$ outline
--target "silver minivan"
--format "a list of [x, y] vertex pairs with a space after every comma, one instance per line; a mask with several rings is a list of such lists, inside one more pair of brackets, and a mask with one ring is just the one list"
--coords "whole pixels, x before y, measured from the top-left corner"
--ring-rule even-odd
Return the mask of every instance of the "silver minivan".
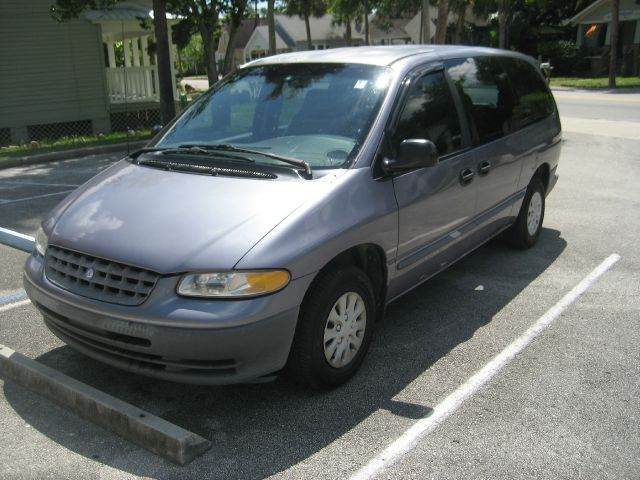
[[253, 61], [216, 84], [142, 150], [133, 153], [87, 182], [62, 201], [44, 220], [36, 238], [36, 249], [26, 262], [24, 281], [28, 295], [53, 333], [78, 351], [111, 365], [153, 377], [189, 383], [220, 384], [266, 380], [284, 370], [304, 384], [317, 388], [335, 387], [350, 378], [361, 365], [385, 306], [499, 233], [519, 249], [534, 246], [542, 228], [546, 196], [556, 183], [562, 128], [553, 98], [533, 59], [508, 51], [456, 46], [401, 46], [346, 48], [285, 54]]

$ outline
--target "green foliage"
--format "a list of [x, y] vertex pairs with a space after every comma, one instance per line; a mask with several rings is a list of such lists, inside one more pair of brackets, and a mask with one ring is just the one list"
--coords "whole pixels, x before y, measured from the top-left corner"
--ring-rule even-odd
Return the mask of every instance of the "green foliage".
[[357, 18], [361, 18], [364, 12], [362, 0], [333, 0], [329, 5], [328, 10], [332, 15], [336, 24], [345, 24], [350, 22]]
[[202, 38], [199, 34], [196, 34], [191, 36], [186, 46], [179, 51], [179, 59], [178, 70], [186, 75], [193, 74], [197, 74], [206, 70], [204, 54], [205, 54]]
[[376, 10], [380, 16], [388, 18], [405, 18], [410, 17], [419, 12], [421, 8], [422, 2], [421, 0], [373, 0], [369, 2], [369, 7]]
[[65, 22], [78, 17], [79, 14], [86, 9], [91, 9], [95, 10], [104, 9], [108, 9], [114, 6], [120, 0], [56, 0], [56, 3], [50, 6], [50, 11], [53, 18], [59, 22]]
[[13, 157], [31, 155], [56, 151], [95, 146], [144, 140], [151, 137], [151, 130], [136, 131], [132, 136], [125, 132], [116, 132], [107, 134], [80, 136], [71, 136], [65, 137], [55, 140], [43, 140], [35, 142], [24, 143], [0, 148], [0, 161], [6, 157]]
[[543, 61], [550, 61], [554, 69], [552, 75], [575, 75], [585, 72], [588, 66], [585, 59], [587, 51], [578, 47], [574, 42], [561, 40], [562, 41], [551, 41], [538, 44], [538, 53], [542, 58]]
[[[587, 78], [561, 77], [551, 77], [551, 86], [557, 87], [558, 86], [580, 88], [591, 88], [608, 89], [608, 77]], [[624, 77], [616, 76], [616, 88], [640, 88], [640, 77]]]
[[285, 14], [290, 15], [297, 15], [301, 18], [314, 16], [315, 17], [320, 17], [326, 13], [327, 9], [327, 5], [324, 0], [290, 0], [286, 2]]

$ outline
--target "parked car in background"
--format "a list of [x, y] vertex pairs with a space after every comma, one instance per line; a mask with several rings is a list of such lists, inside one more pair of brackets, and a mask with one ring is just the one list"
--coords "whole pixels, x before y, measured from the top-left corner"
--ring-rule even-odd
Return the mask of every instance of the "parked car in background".
[[348, 380], [361, 365], [385, 306], [501, 232], [511, 244], [524, 249], [535, 245], [542, 229], [546, 196], [556, 184], [562, 130], [554, 100], [534, 60], [513, 52], [467, 47], [398, 46], [349, 48], [286, 54], [253, 61], [218, 83], [154, 139], [148, 147], [130, 155], [77, 189], [45, 218], [36, 238], [37, 246], [25, 266], [24, 286], [52, 332], [72, 347], [107, 364], [154, 377], [190, 383], [224, 384], [268, 379], [285, 369], [303, 383], [318, 388], [334, 387]]

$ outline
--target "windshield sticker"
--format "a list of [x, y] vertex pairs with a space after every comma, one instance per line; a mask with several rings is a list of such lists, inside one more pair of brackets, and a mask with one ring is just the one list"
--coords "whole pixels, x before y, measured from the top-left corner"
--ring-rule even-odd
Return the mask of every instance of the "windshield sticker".
[[355, 83], [354, 88], [355, 89], [364, 89], [368, 83], [367, 80], [359, 80]]

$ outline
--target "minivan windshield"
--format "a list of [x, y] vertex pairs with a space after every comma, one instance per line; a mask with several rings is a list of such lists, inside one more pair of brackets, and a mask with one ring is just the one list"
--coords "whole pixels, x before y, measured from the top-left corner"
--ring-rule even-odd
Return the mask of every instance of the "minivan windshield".
[[[350, 64], [301, 64], [297, 63], [260, 66], [241, 69], [228, 77], [206, 93], [192, 105], [153, 148], [159, 149], [185, 146], [220, 146], [228, 150], [231, 146], [305, 161], [314, 168], [345, 168], [352, 162], [366, 137], [387, 91], [391, 73], [388, 68]], [[258, 163], [283, 164], [275, 159], [264, 155], [249, 155]]]

